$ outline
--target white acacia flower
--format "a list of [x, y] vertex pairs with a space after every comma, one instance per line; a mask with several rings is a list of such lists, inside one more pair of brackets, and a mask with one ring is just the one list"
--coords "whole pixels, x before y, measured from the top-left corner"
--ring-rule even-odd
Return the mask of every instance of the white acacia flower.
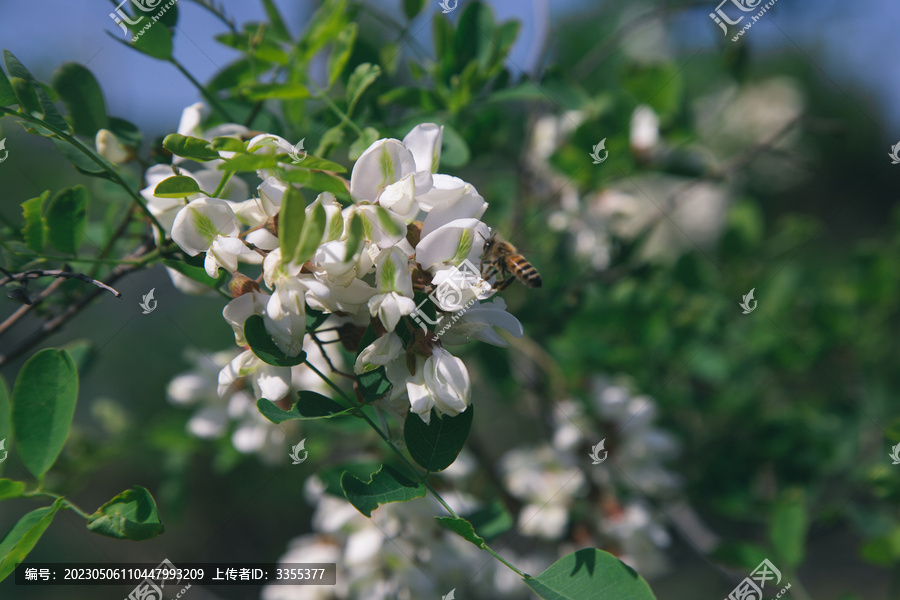
[[238, 379], [246, 377], [250, 382], [257, 398], [266, 398], [274, 402], [286, 396], [290, 390], [291, 378], [291, 368], [274, 366], [263, 362], [250, 351], [246, 350], [236, 357], [220, 371], [218, 379], [218, 393], [220, 397], [224, 395]]
[[470, 403], [471, 383], [465, 364], [458, 358], [441, 348], [435, 347], [431, 356], [424, 360], [417, 355], [415, 372], [410, 375], [403, 355], [388, 365], [386, 374], [396, 389], [401, 381], [405, 384], [400, 394], [405, 393], [409, 399], [411, 411], [419, 415], [425, 423], [429, 423], [433, 407], [442, 415], [456, 416], [465, 410]]
[[253, 252], [237, 236], [240, 231], [236, 218], [229, 204], [225, 201], [211, 198], [202, 198], [192, 201], [178, 212], [172, 227], [172, 238], [190, 257], [206, 251], [205, 270], [210, 277], [216, 277], [220, 266], [231, 272], [237, 271], [237, 256]]
[[362, 350], [357, 358], [353, 371], [357, 374], [365, 373], [386, 365], [397, 358], [403, 349], [403, 343], [400, 337], [393, 332], [389, 333], [380, 337], [374, 342]]
[[463, 312], [458, 319], [441, 337], [442, 343], [446, 345], [458, 345], [474, 339], [501, 347], [507, 347], [508, 343], [498, 334], [495, 328], [504, 329], [517, 338], [521, 338], [524, 334], [523, 327], [516, 317], [507, 312], [505, 300], [496, 296], [491, 302], [478, 302]]
[[490, 236], [490, 230], [487, 225], [475, 218], [459, 218], [443, 225], [423, 236], [416, 247], [416, 262], [433, 273], [448, 266], [458, 267], [465, 260], [475, 263], [480, 262], [484, 243]]
[[393, 331], [402, 316], [412, 314], [417, 309], [413, 298], [413, 292], [411, 276], [408, 266], [408, 258], [403, 252], [396, 248], [385, 249], [379, 256], [376, 276], [378, 293], [371, 297], [368, 303], [370, 313], [373, 317], [377, 316], [388, 331]]
[[381, 139], [372, 144], [360, 157], [355, 164], [351, 173], [350, 193], [356, 202], [364, 201], [375, 202], [381, 193], [387, 186], [400, 180], [407, 176], [416, 172], [416, 161], [409, 149], [401, 142], [395, 139]]
[[443, 127], [432, 123], [423, 123], [413, 128], [403, 139], [403, 143], [413, 155], [417, 171], [436, 172], [440, 161], [443, 132]]

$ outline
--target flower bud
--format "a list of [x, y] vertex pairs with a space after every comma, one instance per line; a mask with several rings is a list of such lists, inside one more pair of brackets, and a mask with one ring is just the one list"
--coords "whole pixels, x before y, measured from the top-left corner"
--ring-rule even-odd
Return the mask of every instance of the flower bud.
[[260, 286], [256, 281], [239, 272], [235, 272], [229, 284], [229, 291], [232, 297], [233, 298], [237, 298], [247, 293], [260, 291]]

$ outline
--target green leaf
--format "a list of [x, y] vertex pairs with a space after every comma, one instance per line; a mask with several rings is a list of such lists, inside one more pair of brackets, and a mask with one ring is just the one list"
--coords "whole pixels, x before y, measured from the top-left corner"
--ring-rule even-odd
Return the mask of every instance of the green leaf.
[[470, 406], [459, 415], [438, 417], [437, 412], [432, 409], [430, 422], [427, 424], [417, 416], [409, 415], [404, 424], [404, 438], [411, 456], [419, 465], [431, 472], [441, 471], [447, 468], [453, 463], [465, 444], [469, 434], [473, 418], [473, 406]]
[[304, 222], [297, 247], [297, 254], [294, 259], [295, 263], [300, 264], [304, 263], [312, 257], [322, 240], [325, 231], [327, 216], [324, 207], [320, 204], [316, 204], [308, 217]]
[[412, 20], [421, 12], [425, 5], [425, 0], [403, 0], [403, 8], [407, 19]]
[[278, 221], [278, 236], [282, 254], [282, 263], [296, 262], [300, 245], [300, 238], [306, 219], [306, 201], [300, 192], [292, 186], [288, 186], [283, 196]]
[[286, 154], [281, 154], [277, 156], [278, 161], [284, 163], [290, 163], [293, 167], [305, 169], [325, 170], [340, 173], [346, 172], [346, 168], [337, 163], [308, 154], [304, 158], [301, 163], [295, 165], [290, 155]]
[[348, 472], [344, 472], [341, 478], [341, 486], [347, 500], [365, 516], [371, 517], [371, 512], [380, 505], [395, 502], [403, 502], [426, 496], [426, 488], [420, 483], [412, 481], [388, 465], [384, 465], [372, 475], [369, 482], [364, 482]]
[[285, 83], [256, 83], [241, 87], [240, 89], [251, 101], [259, 101], [272, 99], [277, 100], [306, 99], [311, 96], [309, 89], [300, 83], [294, 82], [287, 82]]
[[360, 213], [355, 212], [350, 220], [349, 231], [349, 238], [348, 238], [345, 261], [350, 261], [358, 251], [365, 237], [365, 225], [363, 221], [363, 217]]
[[115, 172], [115, 167], [112, 167], [110, 163], [89, 149], [91, 156], [97, 157], [101, 164], [91, 159], [80, 150], [66, 141], [56, 138], [50, 138], [52, 142], [59, 152], [79, 171], [92, 176], [102, 177], [106, 177], [106, 171], [102, 165], [107, 165], [109, 169]]
[[490, 542], [504, 533], [510, 530], [514, 525], [514, 518], [501, 501], [496, 500], [477, 511], [468, 515], [464, 515], [467, 520], [471, 523], [478, 535], [488, 542]]
[[633, 570], [611, 554], [594, 548], [586, 548], [570, 554], [557, 561], [536, 578], [524, 578], [525, 583], [544, 600], [656, 600], [647, 582]]
[[[23, 80], [36, 96], [42, 110], [44, 120], [50, 125], [68, 134], [71, 130], [68, 123], [59, 112], [41, 85], [16, 57], [12, 53], [7, 50], [3, 50], [4, 63], [10, 76]], [[22, 96], [18, 95], [21, 105], [22, 101]]]
[[245, 31], [238, 33], [228, 33], [217, 35], [215, 39], [226, 45], [246, 53], [258, 62], [267, 63], [275, 63], [287, 66], [290, 59], [281, 42], [279, 42], [267, 27], [256, 24], [250, 24], [245, 27]]
[[225, 161], [217, 167], [219, 170], [236, 172], [253, 172], [262, 169], [273, 169], [279, 166], [277, 156], [269, 154], [241, 154]]
[[349, 151], [348, 158], [355, 161], [376, 141], [378, 140], [380, 135], [377, 129], [371, 127], [367, 127], [363, 130], [363, 134], [356, 139], [350, 146]]
[[17, 377], [11, 399], [12, 426], [18, 454], [28, 470], [40, 480], [57, 458], [67, 438], [74, 413], [78, 390], [78, 375], [74, 362], [66, 352], [53, 349], [44, 349], [35, 354], [24, 364]]
[[67, 188], [59, 191], [50, 202], [45, 217], [47, 227], [48, 241], [61, 252], [76, 254], [86, 228], [88, 196], [87, 191], [83, 186], [78, 185], [72, 188]]
[[139, 129], [133, 124], [126, 120], [115, 117], [109, 117], [107, 128], [114, 133], [121, 143], [125, 145], [137, 148], [141, 145], [142, 139], [142, 135]]
[[299, 400], [287, 412], [263, 397], [257, 401], [257, 406], [261, 414], [274, 423], [279, 424], [286, 421], [295, 420], [313, 420], [330, 418], [348, 414], [358, 410], [353, 407], [348, 408], [320, 394], [309, 391], [300, 391]]
[[284, 181], [301, 184], [305, 188], [318, 192], [329, 192], [335, 195], [336, 198], [344, 200], [350, 200], [350, 195], [344, 180], [339, 177], [327, 173], [316, 171], [311, 171], [303, 169], [293, 169], [291, 170], [277, 170], [278, 178]]
[[93, 514], [88, 518], [87, 529], [98, 534], [114, 538], [141, 541], [153, 538], [161, 534], [164, 528], [160, 518], [156, 504], [151, 494], [144, 487], [136, 486], [119, 494], [103, 505]]
[[212, 140], [211, 145], [212, 149], [218, 151], [223, 151], [241, 153], [247, 153], [247, 143], [236, 138], [230, 137], [217, 137]]
[[131, 46], [137, 50], [152, 57], [162, 60], [171, 60], [173, 47], [172, 40], [172, 32], [166, 27], [155, 24], [143, 31], [140, 36], [135, 39], [137, 33], [141, 31], [148, 23], [148, 16], [135, 25], [128, 28], [135, 34], [131, 39]]
[[456, 533], [466, 540], [478, 547], [483, 549], [485, 546], [485, 540], [476, 534], [473, 525], [463, 518], [445, 517], [435, 517], [439, 524], [448, 529]]
[[370, 63], [361, 63], [354, 71], [349, 78], [347, 86], [347, 98], [348, 104], [347, 115], [352, 114], [355, 106], [358, 101], [367, 88], [370, 87], [381, 74], [381, 69], [378, 65], [374, 65]]
[[47, 190], [38, 197], [26, 201], [21, 204], [26, 224], [22, 231], [26, 246], [35, 253], [39, 253], [43, 248], [46, 237], [46, 225], [42, 217], [43, 205], [49, 197], [51, 191]]
[[803, 561], [805, 553], [806, 537], [808, 526], [808, 518], [803, 495], [800, 490], [791, 490], [783, 495], [775, 504], [769, 523], [769, 538], [772, 545], [783, 561], [792, 569], [798, 567]]
[[170, 152], [178, 156], [191, 159], [197, 161], [204, 162], [221, 158], [218, 152], [209, 148], [209, 142], [205, 140], [193, 137], [176, 134], [168, 134], [163, 141], [163, 147]]
[[178, 260], [168, 259], [164, 259], [163, 264], [193, 280], [206, 285], [212, 288], [217, 288], [223, 284], [228, 275], [226, 271], [222, 270], [218, 278], [216, 279], [209, 277], [204, 268], [190, 265]]
[[372, 403], [380, 398], [391, 389], [392, 385], [386, 376], [384, 366], [357, 376], [357, 380], [366, 403]]
[[53, 79], [53, 85], [65, 105], [72, 122], [75, 133], [93, 138], [99, 129], [108, 128], [109, 119], [102, 91], [95, 77], [88, 69], [81, 65], [73, 62], [69, 62], [62, 65], [56, 72]]
[[264, 318], [259, 315], [251, 315], [244, 324], [244, 334], [250, 348], [257, 357], [264, 362], [273, 366], [292, 367], [303, 363], [306, 359], [306, 353], [301, 351], [297, 356], [289, 357], [282, 352], [275, 343], [266, 329]]
[[357, 27], [356, 23], [349, 23], [340, 33], [335, 39], [327, 65], [327, 71], [329, 74], [328, 87], [331, 88], [337, 80], [343, 71], [351, 55], [357, 36]]
[[193, 178], [186, 176], [174, 176], [161, 181], [156, 187], [154, 191], [154, 196], [161, 198], [183, 198], [201, 192], [198, 182]]
[[336, 37], [345, 26], [349, 18], [347, 0], [325, 0], [320, 7], [313, 15], [298, 45], [298, 50], [304, 62], [309, 60], [320, 49]]
[[17, 77], [11, 77], [10, 82], [22, 112], [30, 114], [36, 114], [41, 112], [40, 106], [33, 86], [25, 80]]
[[0, 69], [0, 106], [7, 106], [18, 103], [17, 98], [12, 86], [3, 69]]
[[272, 0], [263, 0], [264, 9], [270, 24], [270, 31], [273, 36], [283, 41], [290, 41], [291, 37], [283, 19], [280, 13]]
[[440, 162], [443, 167], [459, 168], [465, 166], [471, 160], [471, 153], [468, 145], [463, 137], [453, 128], [447, 125], [444, 125], [442, 148]]
[[[24, 482], [16, 481], [3, 478], [5, 479], [0, 479], [0, 500], [4, 500], [19, 497], [23, 494], [26, 487]], [[2, 451], [0, 451], [0, 455], [2, 455]]]
[[17, 564], [23, 562], [25, 558], [35, 546], [52, 521], [55, 515], [62, 507], [64, 502], [63, 498], [58, 498], [52, 506], [34, 510], [23, 516], [13, 527], [0, 543], [0, 557], [4, 557], [0, 563], [0, 582], [9, 576], [14, 570]]

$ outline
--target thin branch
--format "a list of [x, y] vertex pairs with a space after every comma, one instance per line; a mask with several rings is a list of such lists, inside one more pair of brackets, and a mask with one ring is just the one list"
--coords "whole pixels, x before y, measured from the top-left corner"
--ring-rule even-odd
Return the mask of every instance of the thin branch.
[[[66, 308], [62, 313], [47, 321], [43, 325], [6, 354], [0, 355], [0, 366], [10, 362], [34, 346], [59, 329], [70, 319], [81, 311], [104, 291], [100, 289], [96, 289], [81, 298]], [[107, 280], [109, 285], [128, 274], [143, 267], [144, 262], [153, 258], [156, 253], [150, 251], [153, 245], [145, 245], [139, 249], [128, 258], [143, 258], [142, 262], [135, 264], [123, 264], [113, 270]]]
[[84, 274], [71, 272], [60, 270], [50, 270], [34, 269], [14, 274], [9, 272], [2, 270], [7, 273], [7, 277], [0, 279], [0, 286], [6, 285], [11, 282], [26, 282], [29, 280], [44, 277], [51, 277], [77, 279], [86, 282], [113, 293], [116, 297], [121, 298], [122, 294], [113, 288], [98, 280], [92, 278]]
[[63, 278], [57, 279], [35, 297], [31, 299], [32, 303], [23, 305], [5, 320], [0, 325], [0, 336], [33, 309], [38, 306], [48, 297], [60, 288], [64, 282]]

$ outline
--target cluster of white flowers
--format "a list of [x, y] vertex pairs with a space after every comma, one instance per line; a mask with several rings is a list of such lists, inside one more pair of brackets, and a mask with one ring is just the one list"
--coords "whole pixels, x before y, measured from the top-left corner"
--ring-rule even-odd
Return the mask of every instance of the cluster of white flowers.
[[[552, 443], [533, 448], [510, 450], [499, 462], [506, 490], [525, 504], [517, 517], [520, 533], [550, 542], [564, 542], [571, 527], [584, 525], [571, 522], [571, 515], [581, 512], [577, 505], [599, 498], [592, 510], [601, 513], [600, 521], [579, 532], [579, 543], [584, 546], [584, 536], [592, 536], [592, 545], [609, 549], [645, 576], [651, 577], [664, 571], [666, 565], [662, 551], [671, 541], [658, 513], [644, 501], [630, 496], [644, 496], [657, 499], [670, 497], [679, 488], [679, 479], [664, 467], [663, 463], [677, 454], [678, 446], [670, 434], [653, 426], [656, 410], [653, 401], [645, 396], [632, 396], [627, 388], [598, 377], [593, 380], [593, 404], [591, 413], [582, 403], [571, 400], [560, 402], [554, 411]], [[587, 450], [602, 439], [607, 439], [608, 458], [600, 465], [593, 465]], [[592, 488], [603, 492], [598, 495], [590, 493]]]
[[[381, 139], [372, 144], [354, 164], [349, 183], [350, 204], [343, 206], [332, 193], [322, 193], [305, 208], [308, 219], [316, 211], [324, 211], [326, 222], [320, 241], [308, 261], [298, 264], [282, 255], [276, 225], [289, 184], [278, 175], [301, 167], [285, 163], [284, 170], [260, 169], [256, 197], [249, 197], [247, 183], [233, 176], [214, 197], [202, 193], [175, 199], [154, 196], [155, 186], [175, 174], [192, 177], [204, 192], [213, 193], [223, 180], [218, 165], [236, 154], [219, 150], [220, 159], [193, 165], [192, 161], [176, 156], [172, 165], [152, 166], [146, 174], [147, 187], [141, 192], [150, 210], [176, 244], [189, 256], [203, 255], [206, 273], [214, 278], [222, 268], [235, 275], [241, 263], [263, 265], [261, 280], [268, 292], [254, 284], [241, 286], [237, 296], [222, 312], [234, 329], [236, 344], [246, 347], [242, 326], [251, 315], [262, 315], [266, 329], [285, 356], [299, 355], [306, 330], [306, 308], [337, 315], [359, 327], [373, 326], [378, 339], [362, 351], [353, 369], [358, 375], [383, 366], [394, 390], [386, 401], [391, 409], [406, 414], [406, 404], [427, 423], [432, 411], [453, 416], [465, 410], [470, 403], [471, 385], [466, 366], [443, 347], [473, 339], [504, 345], [495, 327], [521, 337], [523, 328], [499, 299], [487, 303], [492, 287], [477, 273], [468, 272], [467, 286], [455, 285], [460, 265], [480, 264], [484, 243], [492, 233], [480, 219], [488, 205], [471, 184], [452, 176], [437, 173], [444, 128], [428, 123], [415, 127], [403, 140]], [[291, 368], [268, 365], [246, 349], [221, 370], [219, 392], [224, 394], [238, 378], [250, 377], [253, 390], [273, 402], [285, 398], [290, 388]], [[269, 133], [252, 136], [242, 125], [228, 124], [201, 130], [205, 108], [198, 104], [185, 110], [177, 133], [210, 141], [218, 137], [248, 138], [247, 151], [261, 156], [294, 152], [290, 142]], [[414, 291], [430, 292], [435, 312], [432, 325], [464, 305], [472, 306], [454, 321], [450, 334], [437, 339], [418, 317], [419, 330], [407, 317], [421, 312], [414, 299]], [[442, 284], [451, 284], [456, 294], [433, 294]]]
[[[307, 479], [305, 490], [307, 499], [316, 509], [312, 520], [314, 532], [292, 540], [286, 553], [279, 559], [279, 563], [337, 563], [337, 586], [294, 586], [270, 585], [263, 589], [262, 600], [373, 600], [385, 598], [404, 600], [438, 597], [455, 588], [461, 597], [464, 589], [492, 587], [492, 579], [500, 568], [480, 553], [468, 542], [440, 526], [433, 516], [442, 509], [437, 501], [429, 496], [400, 504], [387, 504], [374, 511], [370, 520], [343, 499], [326, 493], [322, 481], [316, 476]], [[460, 494], [445, 494], [445, 500], [459, 511], [475, 505], [473, 499]]]
[[[219, 439], [231, 432], [230, 442], [241, 454], [255, 454], [270, 465], [287, 461], [286, 441], [298, 439], [298, 421], [288, 421], [276, 426], [257, 410], [256, 399], [265, 395], [263, 388], [268, 389], [270, 382], [259, 369], [253, 378], [235, 378], [229, 385], [225, 380], [234, 374], [227, 368], [240, 353], [236, 348], [210, 354], [193, 348], [185, 353], [193, 368], [172, 378], [167, 387], [167, 398], [173, 405], [195, 409], [186, 426], [187, 431], [195, 437], [206, 440]], [[314, 372], [303, 364], [290, 368], [290, 393], [307, 390], [327, 394], [330, 388]], [[303, 348], [309, 362], [323, 372], [329, 362], [337, 368], [343, 367], [341, 353], [329, 350], [331, 345], [316, 346], [307, 335]], [[322, 343], [328, 343], [335, 332], [327, 332], [321, 335]], [[280, 379], [274, 379], [276, 385], [280, 385]]]

